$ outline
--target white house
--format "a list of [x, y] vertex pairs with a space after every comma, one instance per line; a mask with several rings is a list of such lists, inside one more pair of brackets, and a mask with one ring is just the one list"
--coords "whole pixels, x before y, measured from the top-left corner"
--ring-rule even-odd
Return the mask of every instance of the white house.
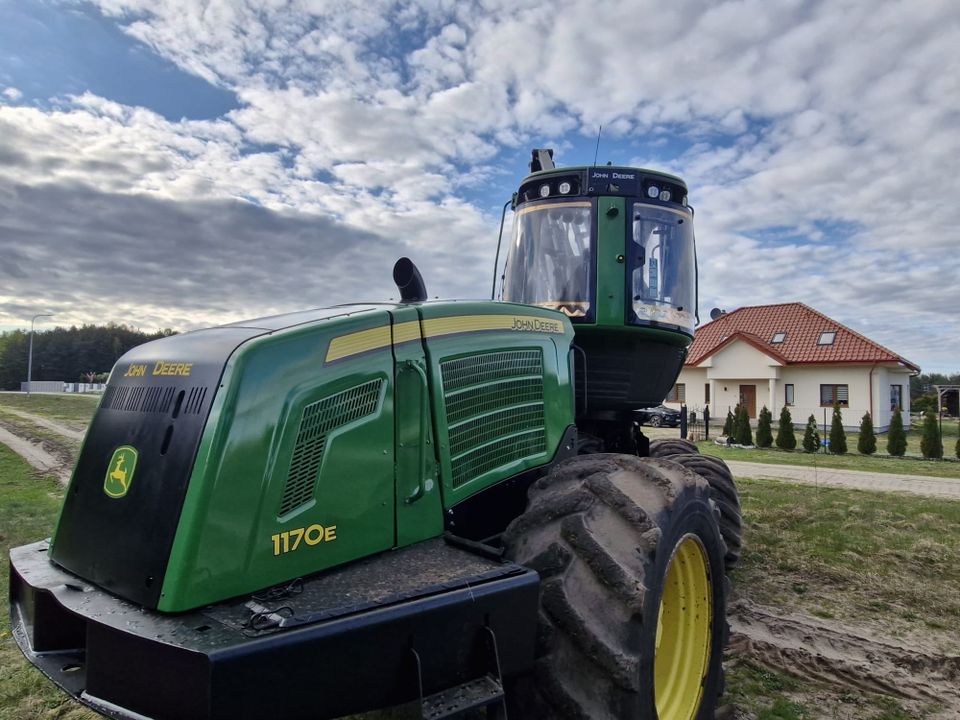
[[699, 414], [708, 406], [712, 417], [720, 421], [739, 403], [744, 404], [753, 419], [764, 404], [777, 420], [784, 405], [789, 407], [794, 424], [802, 426], [812, 413], [820, 425], [829, 424], [835, 400], [840, 404], [845, 428], [858, 429], [863, 413], [870, 412], [876, 431], [887, 431], [894, 408], [900, 406], [905, 426], [909, 426], [909, 378], [921, 369], [911, 362], [800, 302], [774, 305], [744, 307], [721, 316], [698, 329], [683, 369], [666, 402], [674, 408], [684, 403]]

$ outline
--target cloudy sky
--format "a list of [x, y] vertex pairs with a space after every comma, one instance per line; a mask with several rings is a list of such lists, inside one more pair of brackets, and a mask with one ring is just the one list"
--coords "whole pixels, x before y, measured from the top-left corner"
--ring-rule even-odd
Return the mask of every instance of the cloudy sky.
[[532, 147], [554, 147], [559, 164], [590, 164], [601, 123], [600, 161], [665, 169], [686, 178], [697, 213], [701, 311], [783, 301], [804, 301], [935, 372], [960, 370], [960, 57], [960, 11], [955, 0], [905, 0], [550, 1], [230, 0], [0, 0], [0, 330], [27, 326], [33, 312], [51, 311], [59, 324], [112, 321], [141, 327], [186, 329], [301, 308], [392, 296], [391, 263], [405, 253], [421, 266], [431, 296], [480, 298], [489, 291], [500, 210], [523, 175]]

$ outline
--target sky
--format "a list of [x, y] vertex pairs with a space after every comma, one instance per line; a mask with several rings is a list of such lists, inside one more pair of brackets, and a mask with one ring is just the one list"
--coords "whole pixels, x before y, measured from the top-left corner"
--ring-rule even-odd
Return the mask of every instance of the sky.
[[532, 147], [553, 147], [558, 165], [592, 164], [602, 124], [597, 161], [662, 169], [685, 178], [696, 213], [701, 319], [712, 309], [800, 300], [935, 373], [960, 370], [960, 135], [960, 9], [954, 0], [719, 0], [463, 1], [242, 0], [0, 0], [0, 330], [28, 327], [34, 313], [51, 312], [36, 327], [115, 321], [150, 331], [167, 327], [184, 330], [310, 307], [396, 297], [390, 268], [402, 254], [418, 263], [432, 298], [489, 297], [501, 209], [526, 172]]

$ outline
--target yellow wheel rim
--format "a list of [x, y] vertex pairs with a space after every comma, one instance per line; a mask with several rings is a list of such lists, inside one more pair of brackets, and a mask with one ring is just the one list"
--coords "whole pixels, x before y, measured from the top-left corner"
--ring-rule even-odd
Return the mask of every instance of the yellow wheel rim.
[[654, 667], [654, 686], [656, 710], [659, 720], [693, 720], [701, 705], [704, 683], [709, 667], [713, 610], [711, 584], [706, 554], [700, 541], [694, 535], [685, 535], [676, 547], [667, 569], [664, 589], [659, 610]]

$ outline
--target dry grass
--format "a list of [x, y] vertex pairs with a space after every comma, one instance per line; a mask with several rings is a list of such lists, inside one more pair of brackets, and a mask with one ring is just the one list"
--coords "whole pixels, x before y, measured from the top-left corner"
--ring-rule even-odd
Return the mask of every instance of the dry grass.
[[829, 488], [816, 490], [806, 486], [755, 480], [738, 480], [745, 517], [745, 553], [734, 575], [735, 591], [757, 602], [855, 622], [871, 621], [897, 633], [936, 630], [960, 639], [960, 513], [960, 502]]

